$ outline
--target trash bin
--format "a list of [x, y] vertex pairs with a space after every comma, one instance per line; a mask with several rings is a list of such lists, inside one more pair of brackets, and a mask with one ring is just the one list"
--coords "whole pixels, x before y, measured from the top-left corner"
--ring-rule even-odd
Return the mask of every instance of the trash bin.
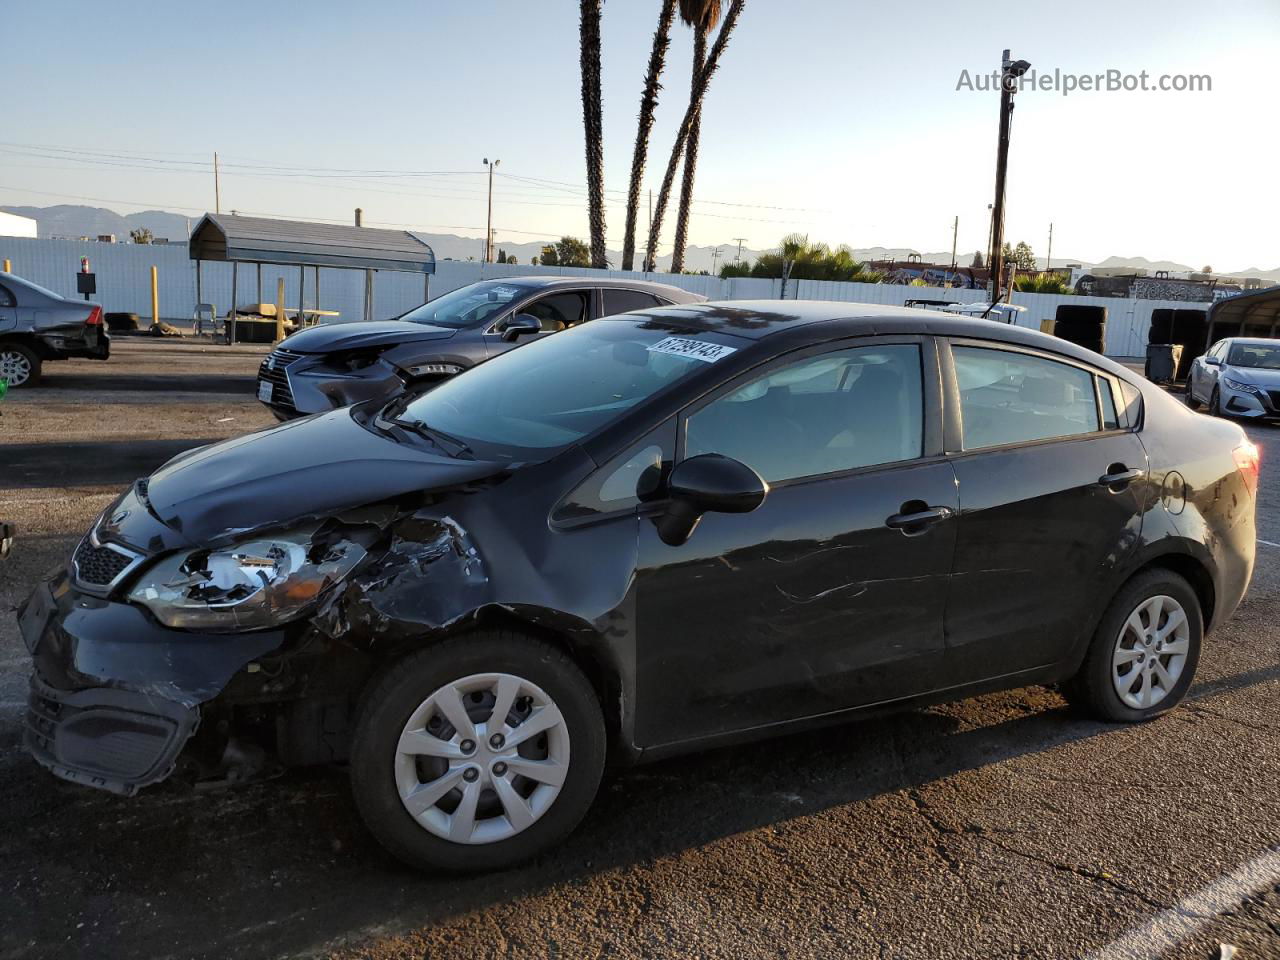
[[1148, 344], [1146, 350], [1146, 358], [1144, 372], [1148, 379], [1158, 383], [1168, 383], [1174, 381], [1178, 370], [1184, 345], [1178, 344]]

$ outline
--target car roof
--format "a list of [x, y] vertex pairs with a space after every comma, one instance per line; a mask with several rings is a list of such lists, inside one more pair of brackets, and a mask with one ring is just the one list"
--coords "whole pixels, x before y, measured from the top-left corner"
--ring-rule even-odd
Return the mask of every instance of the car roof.
[[1225, 340], [1233, 344], [1260, 345], [1273, 346], [1280, 345], [1280, 338], [1252, 337], [1226, 337]]
[[706, 298], [692, 292], [673, 285], [651, 281], [622, 278], [582, 276], [559, 276], [533, 275], [527, 276], [493, 277], [484, 279], [488, 281], [506, 282], [538, 287], [571, 286], [580, 286], [628, 289], [653, 292], [681, 302], [696, 302]]
[[1106, 370], [1133, 382], [1136, 376], [1123, 366], [1058, 337], [1003, 322], [934, 311], [873, 304], [821, 301], [744, 300], [675, 305], [630, 313], [613, 319], [623, 320], [650, 317], [691, 329], [722, 334], [754, 341], [767, 341], [785, 337], [788, 347], [856, 336], [896, 334], [931, 335], [995, 341], [1050, 351]]

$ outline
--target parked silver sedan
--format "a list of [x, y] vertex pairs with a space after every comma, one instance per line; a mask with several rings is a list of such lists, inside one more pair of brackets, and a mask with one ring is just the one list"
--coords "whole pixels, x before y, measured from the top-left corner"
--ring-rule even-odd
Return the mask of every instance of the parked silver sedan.
[[80, 357], [108, 360], [110, 344], [109, 336], [104, 326], [102, 306], [94, 302], [70, 300], [34, 283], [10, 273], [0, 272], [0, 378], [13, 388], [33, 386], [39, 381], [44, 361]]
[[1187, 404], [1193, 408], [1206, 404], [1211, 415], [1259, 419], [1280, 418], [1280, 339], [1232, 337], [1218, 341], [1202, 356], [1195, 359], [1188, 375], [1185, 397]]

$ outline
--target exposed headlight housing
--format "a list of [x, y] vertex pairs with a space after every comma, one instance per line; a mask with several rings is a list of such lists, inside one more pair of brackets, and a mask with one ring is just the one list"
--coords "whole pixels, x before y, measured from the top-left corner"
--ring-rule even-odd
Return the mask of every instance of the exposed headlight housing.
[[320, 528], [312, 527], [252, 539], [223, 548], [200, 549], [167, 557], [143, 573], [128, 598], [148, 608], [160, 622], [172, 628], [213, 632], [237, 632], [278, 626], [304, 614], [318, 602], [326, 590], [343, 579], [366, 554], [361, 544], [332, 532], [319, 533]]
[[382, 353], [389, 349], [388, 345], [379, 347], [359, 349], [339, 352], [329, 355], [325, 363], [333, 369], [345, 372], [355, 372], [372, 365], [378, 361]]
[[439, 362], [414, 365], [404, 368], [406, 374], [414, 377], [431, 376], [452, 376], [460, 373], [462, 369], [461, 365]]

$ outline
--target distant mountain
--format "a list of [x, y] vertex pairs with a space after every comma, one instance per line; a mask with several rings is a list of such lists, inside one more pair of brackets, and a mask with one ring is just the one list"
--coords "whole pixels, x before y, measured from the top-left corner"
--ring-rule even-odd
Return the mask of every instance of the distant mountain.
[[[146, 227], [156, 237], [182, 243], [197, 219], [158, 210], [123, 215], [104, 208], [80, 205], [34, 206], [0, 205], [0, 210], [35, 219], [40, 238], [75, 238], [114, 234], [121, 243], [127, 241], [131, 230]], [[414, 232], [431, 246], [438, 259], [480, 259], [483, 254], [483, 239], [476, 237]], [[1099, 264], [1055, 256], [1054, 264], [1081, 263], [1086, 267], [1128, 268], [1187, 273], [1200, 268], [1171, 261], [1152, 261], [1145, 258], [1111, 256]], [[690, 246], [686, 252], [686, 269], [694, 272], [711, 270], [733, 260], [738, 253], [737, 243], [727, 242], [717, 246]], [[904, 261], [917, 252], [925, 263], [950, 263], [951, 251], [923, 252], [908, 248], [873, 247], [854, 249], [854, 256], [860, 261], [881, 260]], [[497, 247], [527, 265], [540, 254], [544, 241], [521, 243], [499, 243]], [[1258, 277], [1280, 283], [1280, 267], [1269, 270], [1254, 268], [1223, 275], [1233, 277]], [[764, 251], [743, 247], [741, 256], [744, 261], [755, 261]], [[970, 250], [957, 252], [958, 264], [968, 267], [974, 253]], [[609, 261], [617, 268], [621, 261], [621, 251], [608, 250]], [[658, 269], [663, 272], [670, 267], [670, 254], [658, 259]]]
[[[60, 205], [47, 207], [19, 206], [3, 205], [0, 210], [37, 220], [38, 236], [42, 238], [75, 238], [114, 234], [119, 241], [128, 241], [131, 229], [148, 228], [155, 237], [180, 242], [187, 240], [189, 217], [156, 210], [122, 215], [108, 209], [78, 205]], [[189, 220], [193, 227], [196, 220]]]

